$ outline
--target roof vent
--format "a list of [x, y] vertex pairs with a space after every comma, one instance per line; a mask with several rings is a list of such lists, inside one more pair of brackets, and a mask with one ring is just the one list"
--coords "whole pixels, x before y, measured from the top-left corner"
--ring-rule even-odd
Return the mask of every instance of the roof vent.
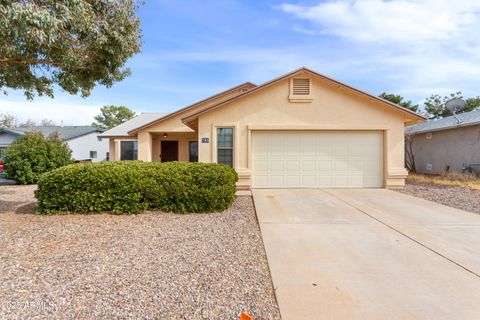
[[310, 95], [310, 79], [293, 79], [292, 82], [292, 91], [293, 95]]
[[311, 102], [313, 99], [311, 92], [312, 88], [311, 83], [311, 79], [307, 78], [292, 78], [290, 82], [290, 91], [289, 100], [292, 102]]

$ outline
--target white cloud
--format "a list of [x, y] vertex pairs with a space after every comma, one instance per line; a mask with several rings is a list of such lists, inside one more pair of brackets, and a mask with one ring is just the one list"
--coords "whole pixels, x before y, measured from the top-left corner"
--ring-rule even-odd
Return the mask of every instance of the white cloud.
[[314, 30], [305, 28], [305, 27], [297, 25], [294, 25], [292, 28], [294, 31], [308, 35], [313, 36], [317, 35], [317, 31], [316, 33]]
[[473, 0], [398, 0], [394, 1], [374, 0], [335, 0], [320, 3], [314, 6], [303, 6], [285, 3], [280, 5], [280, 9], [297, 17], [311, 22], [321, 27], [321, 32], [359, 41], [383, 41], [394, 42], [398, 41], [405, 42], [448, 39], [456, 37], [466, 32], [479, 21], [480, 2]]
[[63, 103], [56, 100], [42, 101], [15, 101], [3, 99], [0, 102], [0, 113], [8, 113], [16, 116], [20, 122], [30, 119], [38, 122], [44, 119], [51, 119], [57, 124], [61, 123], [62, 120], [65, 125], [89, 125], [94, 121], [93, 117], [99, 113], [100, 107], [103, 105], [83, 105], [79, 104]]
[[[419, 101], [433, 93], [446, 94], [460, 90], [467, 96], [479, 95], [478, 82], [480, 75], [480, 39], [477, 34], [480, 29], [480, 1], [468, 0], [451, 1], [447, 0], [331, 0], [311, 6], [303, 6], [285, 3], [279, 6], [281, 10], [304, 22], [307, 29], [315, 29], [321, 35], [327, 35], [342, 43], [350, 58], [366, 69], [362, 74], [358, 69], [350, 70], [355, 77], [363, 76], [370, 81], [378, 78], [385, 90], [390, 90], [403, 94], [410, 99]], [[339, 59], [331, 64], [341, 64], [345, 62]]]

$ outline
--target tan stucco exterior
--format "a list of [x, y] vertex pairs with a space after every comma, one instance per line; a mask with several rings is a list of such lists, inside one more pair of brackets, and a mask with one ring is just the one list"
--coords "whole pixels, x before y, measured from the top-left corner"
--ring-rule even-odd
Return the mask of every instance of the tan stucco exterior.
[[[199, 162], [217, 162], [216, 128], [221, 127], [234, 127], [234, 166], [239, 174], [239, 187], [248, 189], [251, 185], [251, 158], [252, 132], [259, 130], [372, 130], [381, 132], [384, 138], [384, 187], [402, 187], [407, 173], [404, 167], [404, 123], [423, 121], [422, 117], [402, 108], [327, 78], [323, 78], [307, 70], [302, 69], [258, 87], [251, 85], [240, 87], [183, 109], [165, 118], [132, 131], [130, 134], [138, 139], [138, 159], [146, 161], [160, 161], [160, 142], [165, 139], [179, 141], [178, 161], [189, 161], [188, 141], [198, 141]], [[295, 77], [310, 78], [310, 92], [307, 99], [292, 99], [291, 79]], [[110, 147], [116, 150], [110, 154], [117, 154], [116, 144], [111, 142]], [[208, 138], [208, 142], [202, 143], [202, 138]]]
[[289, 101], [290, 80], [286, 79], [264, 90], [202, 115], [198, 118], [198, 132], [199, 138], [209, 137], [211, 142], [207, 144], [203, 143], [199, 144], [199, 162], [216, 162], [216, 152], [215, 133], [217, 127], [235, 127], [235, 150], [234, 165], [240, 175], [239, 185], [248, 187], [251, 183], [251, 133], [255, 130], [381, 130], [384, 134], [385, 187], [396, 187], [403, 186], [407, 172], [404, 168], [404, 113], [383, 107], [380, 102], [373, 101], [359, 96], [321, 80], [312, 78], [312, 101], [305, 103], [293, 103]]

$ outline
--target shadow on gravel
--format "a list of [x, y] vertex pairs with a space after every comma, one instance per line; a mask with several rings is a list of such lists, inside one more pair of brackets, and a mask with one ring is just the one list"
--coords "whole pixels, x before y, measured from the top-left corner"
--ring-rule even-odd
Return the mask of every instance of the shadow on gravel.
[[29, 203], [18, 206], [15, 210], [15, 213], [18, 214], [36, 214], [36, 202], [31, 202]]
[[3, 213], [14, 212], [19, 205], [25, 204], [25, 202], [23, 201], [14, 201], [4, 200], [0, 200], [0, 213]]

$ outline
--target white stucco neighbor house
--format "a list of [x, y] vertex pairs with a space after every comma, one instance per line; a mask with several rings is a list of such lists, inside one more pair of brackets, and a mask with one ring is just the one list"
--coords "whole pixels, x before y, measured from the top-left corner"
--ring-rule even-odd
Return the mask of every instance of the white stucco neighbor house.
[[107, 161], [108, 159], [109, 146], [107, 141], [96, 136], [105, 130], [90, 126], [50, 126], [46, 127], [42, 126], [33, 126], [35, 127], [19, 128], [0, 128], [0, 158], [3, 157], [4, 149], [18, 137], [25, 134], [26, 132], [37, 131], [46, 136], [56, 132], [62, 140], [66, 142], [71, 150], [73, 159], [79, 161], [86, 160], [90, 160], [93, 162]]

